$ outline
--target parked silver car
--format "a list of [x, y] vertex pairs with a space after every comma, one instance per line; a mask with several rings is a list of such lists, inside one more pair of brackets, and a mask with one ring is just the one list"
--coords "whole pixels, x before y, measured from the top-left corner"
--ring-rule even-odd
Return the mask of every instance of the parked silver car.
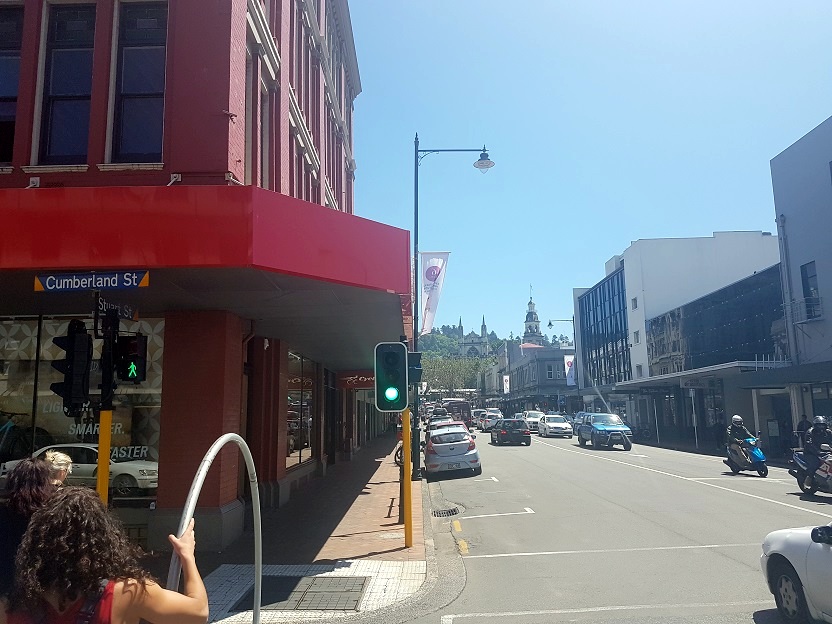
[[[110, 459], [110, 486], [117, 495], [126, 496], [153, 491], [158, 487], [158, 463], [153, 461], [139, 460], [117, 460]], [[94, 444], [77, 443], [75, 444], [56, 444], [39, 449], [31, 456], [40, 457], [50, 450], [59, 451], [68, 455], [72, 460], [72, 470], [65, 481], [66, 485], [74, 485], [96, 487], [97, 481], [98, 446]], [[3, 463], [0, 467], [0, 484], [4, 488], [7, 475], [21, 460], [14, 460]]]

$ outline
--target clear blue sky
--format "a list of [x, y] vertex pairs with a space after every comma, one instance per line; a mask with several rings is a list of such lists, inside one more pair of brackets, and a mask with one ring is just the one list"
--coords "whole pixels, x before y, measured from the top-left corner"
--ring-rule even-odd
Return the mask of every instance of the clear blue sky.
[[[729, 0], [529, 0], [521, 3], [490, 0], [349, 0], [363, 89], [355, 104], [356, 214], [412, 231], [413, 222], [413, 136], [418, 130], [423, 148], [477, 148], [486, 142], [496, 166], [484, 176], [471, 166], [477, 154], [443, 154], [427, 156], [420, 169], [420, 249], [452, 252], [435, 325], [455, 324], [461, 315], [466, 329], [479, 329], [482, 315], [500, 336], [521, 332], [531, 282], [541, 320], [572, 317], [572, 287], [591, 286], [604, 276], [604, 262], [639, 238], [702, 236], [725, 230], [776, 230], [768, 161], [832, 114], [832, 0]], [[554, 329], [571, 335], [570, 323]]]

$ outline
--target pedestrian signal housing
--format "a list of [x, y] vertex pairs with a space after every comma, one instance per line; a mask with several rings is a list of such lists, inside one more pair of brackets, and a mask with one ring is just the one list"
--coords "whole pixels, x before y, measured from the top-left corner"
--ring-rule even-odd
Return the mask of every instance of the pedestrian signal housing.
[[375, 403], [378, 410], [383, 411], [403, 411], [408, 405], [408, 353], [406, 345], [400, 342], [384, 342], [376, 345], [375, 350]]

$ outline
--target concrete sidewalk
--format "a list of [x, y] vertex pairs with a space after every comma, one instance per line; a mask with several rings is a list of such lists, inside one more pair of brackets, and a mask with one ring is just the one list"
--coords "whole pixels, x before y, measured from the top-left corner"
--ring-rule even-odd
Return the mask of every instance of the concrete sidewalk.
[[[411, 482], [413, 503], [413, 547], [404, 547], [404, 525], [398, 524], [399, 506], [399, 469], [392, 460], [397, 441], [392, 434], [370, 442], [349, 461], [330, 466], [326, 478], [315, 479], [294, 495], [285, 507], [263, 512], [263, 593], [261, 622], [274, 622], [327, 619], [387, 607], [414, 594], [426, 579], [426, 562], [422, 514], [422, 482]], [[253, 531], [249, 530], [223, 553], [197, 553], [197, 561], [208, 591], [212, 621], [251, 622], [254, 549]], [[162, 580], [166, 578], [168, 557], [151, 562], [151, 570]]]

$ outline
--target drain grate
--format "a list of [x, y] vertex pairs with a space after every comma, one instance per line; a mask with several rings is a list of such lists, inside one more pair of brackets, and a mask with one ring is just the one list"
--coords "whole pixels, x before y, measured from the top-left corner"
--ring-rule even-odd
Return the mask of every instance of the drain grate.
[[459, 514], [459, 509], [456, 507], [449, 509], [434, 510], [431, 514], [435, 517], [448, 517], [453, 516]]
[[[268, 611], [326, 610], [341, 611], [357, 611], [369, 577], [308, 577], [263, 575], [261, 609]], [[251, 609], [253, 600], [253, 588], [239, 600], [231, 610], [237, 612]]]

